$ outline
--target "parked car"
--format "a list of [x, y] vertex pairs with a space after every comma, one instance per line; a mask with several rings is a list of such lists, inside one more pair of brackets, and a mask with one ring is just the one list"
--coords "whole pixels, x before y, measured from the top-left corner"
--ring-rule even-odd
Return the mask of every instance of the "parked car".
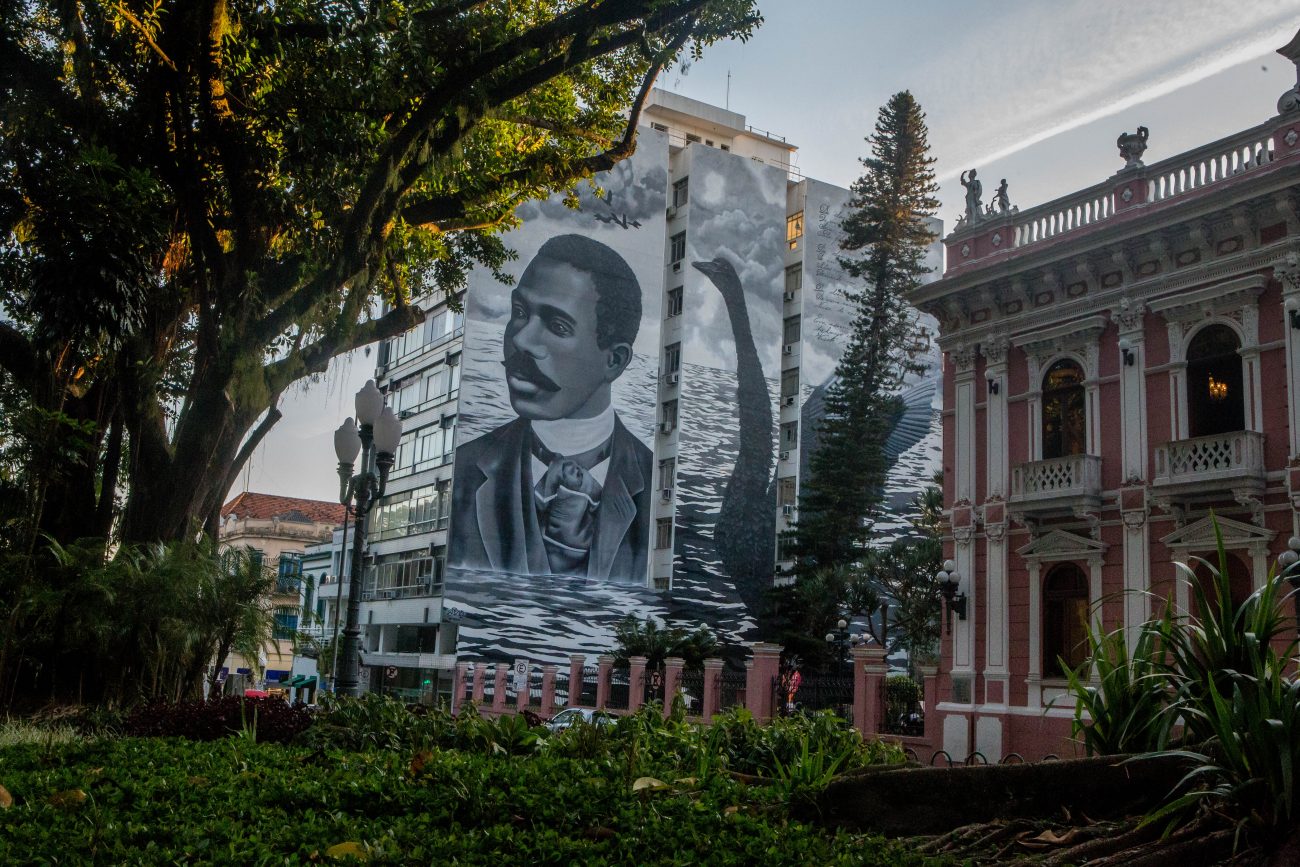
[[575, 725], [579, 720], [588, 725], [607, 726], [613, 726], [618, 718], [606, 712], [587, 708], [566, 708], [544, 724], [552, 731], [560, 731]]

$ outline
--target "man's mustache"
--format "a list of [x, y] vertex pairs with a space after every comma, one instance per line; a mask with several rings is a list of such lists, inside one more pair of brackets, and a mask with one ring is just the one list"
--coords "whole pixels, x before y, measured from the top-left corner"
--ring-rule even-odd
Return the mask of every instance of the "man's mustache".
[[506, 373], [533, 383], [543, 390], [557, 393], [562, 388], [539, 369], [534, 358], [526, 352], [518, 351], [503, 361]]

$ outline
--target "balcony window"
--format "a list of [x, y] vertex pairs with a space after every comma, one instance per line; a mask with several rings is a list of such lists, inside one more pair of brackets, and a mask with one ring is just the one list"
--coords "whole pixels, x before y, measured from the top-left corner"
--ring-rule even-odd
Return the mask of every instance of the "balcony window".
[[664, 367], [665, 373], [669, 374], [678, 373], [681, 367], [681, 342], [671, 344], [665, 348], [665, 356]]
[[274, 623], [272, 631], [272, 637], [277, 640], [288, 640], [293, 638], [297, 630], [298, 622], [298, 615], [295, 610], [281, 609], [274, 612]]
[[682, 232], [674, 235], [670, 238], [670, 262], [675, 263], [679, 262], [685, 258], [686, 252], [686, 233]]
[[688, 190], [688, 178], [683, 178], [673, 184], [672, 198], [674, 207], [680, 207], [686, 205], [689, 197]]
[[783, 325], [783, 340], [784, 344], [789, 345], [799, 342], [801, 335], [801, 316], [795, 315], [785, 319]]
[[1089, 654], [1086, 636], [1089, 603], [1087, 579], [1082, 569], [1074, 563], [1063, 563], [1054, 567], [1045, 578], [1043, 592], [1043, 674], [1048, 677], [1065, 677], [1065, 666], [1076, 670]]
[[670, 318], [680, 315], [683, 309], [683, 287], [679, 286], [669, 290], [666, 318]]
[[804, 212], [800, 211], [787, 217], [787, 243], [790, 249], [795, 249], [799, 239], [804, 235]]
[[1050, 459], [1085, 453], [1086, 447], [1086, 405], [1083, 370], [1076, 361], [1063, 359], [1051, 365], [1044, 377], [1042, 387], [1042, 459]]
[[785, 292], [795, 292], [802, 288], [802, 264], [796, 264], [787, 267], [785, 270]]
[[655, 548], [658, 550], [663, 550], [671, 547], [672, 533], [672, 518], [659, 518], [656, 522], [656, 537]]
[[1245, 418], [1242, 361], [1238, 351], [1240, 344], [1234, 331], [1226, 325], [1212, 324], [1198, 331], [1188, 346], [1186, 376], [1189, 431], [1192, 438], [1245, 430]]

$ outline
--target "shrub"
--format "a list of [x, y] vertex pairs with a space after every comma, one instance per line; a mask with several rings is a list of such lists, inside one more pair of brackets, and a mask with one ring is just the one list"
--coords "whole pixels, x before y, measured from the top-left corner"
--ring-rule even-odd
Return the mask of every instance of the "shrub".
[[302, 706], [291, 706], [279, 698], [227, 696], [211, 700], [173, 703], [155, 702], [139, 707], [128, 716], [123, 726], [125, 735], [136, 737], [158, 737], [175, 736], [197, 741], [208, 741], [245, 733], [259, 741], [270, 743], [288, 743], [312, 724], [311, 712]]

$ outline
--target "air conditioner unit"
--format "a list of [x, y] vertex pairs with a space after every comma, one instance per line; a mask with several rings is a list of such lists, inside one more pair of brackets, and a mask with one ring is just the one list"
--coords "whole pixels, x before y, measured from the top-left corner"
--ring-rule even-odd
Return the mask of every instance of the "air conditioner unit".
[[666, 375], [666, 380], [669, 385], [674, 385], [678, 384], [680, 374], [676, 372], [671, 372]]
[[398, 414], [398, 418], [402, 420], [408, 419], [415, 414], [415, 411], [411, 409], [403, 409]]
[[782, 348], [782, 353], [787, 356], [792, 355], [793, 351], [793, 344], [784, 344]]
[[783, 402], [785, 406], [793, 406], [795, 402], [795, 396], [791, 395], [785, 397]]
[[790, 458], [790, 451], [781, 451], [780, 454], [780, 460], [785, 461]]
[[672, 500], [673, 490], [672, 488], [665, 488], [661, 490], [661, 500], [665, 502], [669, 502]]
[[396, 591], [392, 590], [383, 590], [381, 593], [381, 598], [386, 599], [392, 599], [396, 598]]
[[681, 269], [681, 261], [676, 261], [672, 263], [672, 271], [675, 273], [679, 273]]
[[782, 514], [787, 517], [794, 515], [794, 505], [786, 504], [782, 506]]
[[785, 302], [790, 302], [794, 301], [795, 297], [795, 292], [791, 291], [785, 291], [783, 294], [783, 298]]
[[674, 206], [668, 206], [666, 209], [666, 216], [668, 219], [672, 219], [676, 217], [677, 213], [677, 208], [674, 204]]

